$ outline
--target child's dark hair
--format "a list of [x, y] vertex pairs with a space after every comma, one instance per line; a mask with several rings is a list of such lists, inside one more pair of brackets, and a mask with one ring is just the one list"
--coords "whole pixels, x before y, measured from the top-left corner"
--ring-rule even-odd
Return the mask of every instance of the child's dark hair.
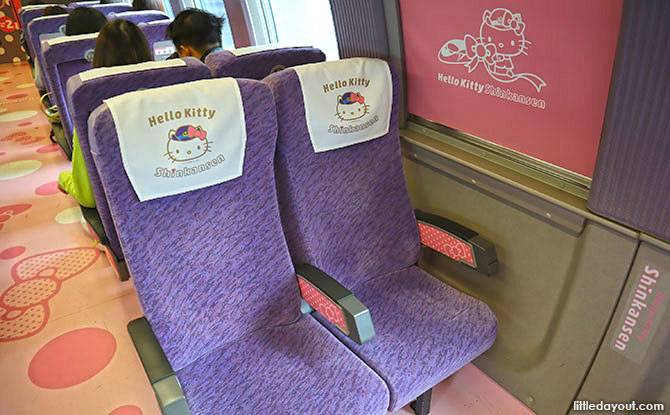
[[183, 45], [191, 47], [200, 52], [204, 52], [207, 47], [214, 45], [220, 46], [222, 38], [221, 31], [224, 21], [225, 20], [203, 10], [198, 9], [188, 8], [179, 13], [168, 27], [166, 31], [166, 36], [171, 39], [177, 48]]
[[164, 5], [162, 0], [133, 0], [132, 5], [132, 10], [138, 11], [147, 10], [156, 10], [165, 12]]
[[101, 29], [96, 41], [93, 61], [91, 66], [94, 68], [140, 63], [152, 60], [152, 53], [147, 40], [143, 33], [136, 24], [126, 20], [120, 19], [116, 19], [109, 22]]
[[60, 6], [49, 6], [44, 9], [42, 16], [44, 17], [47, 16], [64, 15], [68, 14], [68, 11], [64, 8]]
[[69, 13], [66, 24], [65, 35], [74, 35], [94, 33], [98, 32], [107, 22], [107, 19], [103, 13], [96, 9], [85, 7], [78, 7]]

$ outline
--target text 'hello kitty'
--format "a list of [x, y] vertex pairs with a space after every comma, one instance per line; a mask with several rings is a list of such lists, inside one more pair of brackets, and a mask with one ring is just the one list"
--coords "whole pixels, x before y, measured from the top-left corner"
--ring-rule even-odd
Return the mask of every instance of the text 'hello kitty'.
[[370, 83], [370, 80], [363, 78], [350, 78], [347, 80], [338, 80], [334, 82], [330, 83], [323, 84], [324, 93], [327, 93], [336, 89], [341, 88], [353, 86], [359, 86], [368, 87]]
[[148, 117], [149, 127], [153, 127], [160, 124], [170, 121], [177, 120], [184, 118], [190, 118], [195, 117], [206, 118], [211, 120], [214, 116], [216, 110], [209, 110], [206, 106], [201, 108], [186, 108], [182, 111], [178, 110], [174, 111], [166, 111], [162, 114]]

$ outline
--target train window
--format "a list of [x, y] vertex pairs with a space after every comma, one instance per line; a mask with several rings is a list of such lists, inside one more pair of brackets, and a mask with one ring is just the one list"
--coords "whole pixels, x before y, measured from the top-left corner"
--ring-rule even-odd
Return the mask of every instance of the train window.
[[162, 0], [162, 3], [164, 7], [165, 12], [172, 20], [174, 17], [174, 13], [172, 3], [168, 0]]
[[183, 0], [182, 3], [186, 9], [190, 7], [205, 10], [217, 16], [222, 17], [225, 19], [222, 29], [222, 47], [225, 49], [231, 49], [236, 47], [233, 38], [230, 24], [224, 3], [222, 0]]
[[324, 51], [328, 60], [339, 60], [339, 55], [337, 42], [330, 3], [328, 0], [248, 0], [247, 2], [253, 34], [257, 45], [280, 42], [281, 43], [299, 46], [314, 46]]

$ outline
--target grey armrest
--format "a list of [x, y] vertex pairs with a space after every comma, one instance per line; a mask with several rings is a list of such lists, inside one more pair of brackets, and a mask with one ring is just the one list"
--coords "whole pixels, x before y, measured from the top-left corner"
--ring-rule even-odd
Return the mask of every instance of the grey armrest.
[[364, 344], [375, 337], [375, 333], [371, 318], [370, 312], [367, 307], [358, 300], [352, 293], [333, 278], [321, 270], [309, 264], [300, 264], [295, 266], [297, 276], [303, 301], [303, 311], [312, 311], [304, 306], [305, 302], [358, 344]]
[[164, 415], [190, 415], [190, 411], [178, 380], [157, 339], [148, 321], [144, 316], [140, 318], [132, 321], [128, 325], [128, 331], [134, 344], [147, 375], [156, 395], [161, 410]]

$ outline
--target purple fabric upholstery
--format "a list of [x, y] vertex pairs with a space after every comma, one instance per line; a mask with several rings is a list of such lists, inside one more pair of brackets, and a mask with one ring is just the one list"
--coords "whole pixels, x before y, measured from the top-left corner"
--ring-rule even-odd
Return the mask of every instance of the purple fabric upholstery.
[[357, 345], [324, 318], [316, 313], [312, 314], [383, 378], [389, 386], [391, 395], [389, 410], [394, 411], [404, 406], [490, 348], [496, 338], [497, 320], [486, 304], [455, 289], [438, 280], [415, 266], [357, 284], [351, 291], [371, 310], [376, 336], [373, 340], [363, 345]]
[[276, 114], [270, 89], [259, 81], [239, 80], [245, 114], [247, 135], [243, 175], [239, 178], [199, 190], [140, 203], [130, 184], [122, 164], [114, 123], [105, 103], [95, 110], [89, 122], [93, 158], [104, 187], [142, 307], [182, 386], [193, 415], [211, 415], [237, 413], [383, 415], [388, 404], [388, 391], [380, 378], [326, 330], [311, 319], [300, 316], [298, 291], [293, 268], [281, 229], [275, 191], [273, 162], [276, 134]]
[[94, 8], [100, 10], [103, 14], [107, 15], [110, 13], [119, 13], [129, 11], [132, 9], [132, 5], [128, 4], [121, 3], [101, 4], [81, 4], [73, 3], [69, 9], [80, 7], [87, 7]]
[[670, 66], [670, 8], [667, 1], [659, 0], [641, 2], [625, 1], [620, 34], [596, 164], [587, 206], [594, 212], [670, 243], [670, 162], [670, 130], [669, 126], [670, 100], [670, 84], [668, 78]]
[[128, 179], [121, 161], [114, 123], [106, 104], [95, 110], [89, 122], [89, 135], [93, 141], [91, 148], [96, 168], [102, 181], [127, 263], [145, 313], [173, 368], [179, 370], [199, 357], [252, 330], [295, 320], [299, 314], [298, 290], [278, 218], [272, 166], [276, 126], [276, 118], [269, 88], [260, 82], [239, 81], [246, 119], [247, 139], [243, 174], [240, 178], [195, 191], [140, 203]]
[[127, 20], [137, 24], [141, 23], [162, 20], [166, 20], [170, 17], [165, 13], [160, 11], [154, 10], [144, 10], [142, 11], [128, 11], [120, 13], [111, 13], [107, 16], [108, 20], [119, 19]]
[[[56, 16], [39, 17], [34, 19], [28, 24], [28, 28], [26, 32], [26, 39], [29, 46], [31, 55], [39, 64], [40, 68], [46, 68], [46, 63], [42, 54], [42, 49], [39, 37], [42, 34], [59, 32], [60, 27], [66, 24], [67, 19], [67, 15], [54, 15]], [[44, 83], [50, 93], [52, 90], [47, 77], [44, 73], [43, 75]]]
[[390, 130], [387, 135], [364, 143], [320, 153], [314, 152], [307, 129], [300, 84], [295, 70], [288, 69], [264, 79], [272, 88], [276, 103], [279, 129], [275, 167], [281, 217], [290, 252], [295, 262], [307, 262], [323, 270], [348, 288], [369, 308], [377, 336], [364, 346], [359, 346], [345, 338], [323, 318], [323, 323], [386, 381], [391, 393], [390, 410], [395, 410], [411, 401], [489, 348], [494, 341], [497, 327], [496, 318], [485, 304], [451, 288], [415, 267], [420, 249], [418, 228], [406, 187], [402, 166], [398, 130], [398, 74], [392, 70], [394, 88]]
[[281, 65], [288, 67], [305, 64], [325, 61], [325, 54], [319, 49], [308, 47], [301, 48], [286, 48], [257, 52], [245, 55], [237, 56], [228, 51], [223, 51], [210, 54], [207, 58], [205, 62], [211, 70], [213, 78], [225, 77], [246, 78], [259, 80], [269, 75], [274, 66]]
[[372, 370], [357, 359], [351, 352], [315, 321], [304, 315], [296, 324], [257, 331], [213, 352], [177, 373], [192, 414], [197, 415], [258, 414], [287, 415], [303, 414], [316, 415], [340, 415], [385, 414], [389, 398], [385, 384]]
[[[69, 107], [65, 95], [65, 88], [70, 77], [91, 68], [91, 64], [84, 58], [86, 51], [94, 50], [96, 38], [62, 43], [53, 46], [45, 45], [43, 52], [44, 59], [47, 65], [44, 71], [49, 80], [59, 112], [67, 141], [71, 147], [73, 126]], [[155, 24], [139, 25], [150, 45], [157, 41], [165, 39], [165, 28], [169, 22], [160, 22]]]
[[397, 99], [398, 93], [395, 89], [390, 132], [386, 136], [364, 143], [318, 154], [314, 152], [307, 130], [300, 84], [295, 70], [288, 69], [265, 78], [273, 89], [278, 113], [279, 127], [276, 162], [279, 204], [288, 245], [294, 261], [311, 263], [339, 280], [344, 286], [351, 286], [363, 280], [410, 266], [417, 262], [420, 248], [418, 228], [406, 187], [402, 168], [398, 130]]
[[90, 152], [90, 145], [88, 133], [88, 119], [93, 110], [102, 104], [103, 100], [125, 93], [145, 88], [152, 88], [209, 78], [210, 74], [208, 68], [198, 60], [194, 58], [184, 58], [188, 65], [184, 67], [163, 68], [137, 72], [130, 72], [82, 82], [80, 76], [76, 75], [70, 78], [67, 84], [67, 95], [68, 105], [72, 110], [73, 125], [78, 133], [78, 137], [83, 156], [87, 169], [98, 211], [111, 249], [117, 258], [124, 258], [109, 208], [98, 173], [94, 166], [93, 160]]
[[67, 80], [72, 76], [86, 70], [91, 69], [91, 63], [86, 60], [85, 56], [89, 51], [93, 51], [95, 47], [96, 37], [88, 39], [82, 39], [61, 43], [54, 45], [45, 44], [43, 48], [43, 56], [46, 66], [42, 68], [43, 74], [47, 78], [53, 93], [53, 98], [52, 102], [57, 105], [66, 138], [70, 146], [72, 146], [72, 135], [73, 127], [69, 109], [67, 105], [64, 92]]
[[49, 6], [45, 4], [41, 7], [37, 8], [23, 9], [19, 11], [19, 21], [21, 26], [24, 30], [28, 27], [30, 22], [37, 17], [41, 17], [43, 13], [45, 8]]
[[147, 22], [138, 24], [148, 41], [149, 45], [153, 48], [153, 44], [159, 41], [167, 40], [166, 33], [167, 26], [171, 23], [171, 20], [164, 20], [156, 20], [149, 24]]

